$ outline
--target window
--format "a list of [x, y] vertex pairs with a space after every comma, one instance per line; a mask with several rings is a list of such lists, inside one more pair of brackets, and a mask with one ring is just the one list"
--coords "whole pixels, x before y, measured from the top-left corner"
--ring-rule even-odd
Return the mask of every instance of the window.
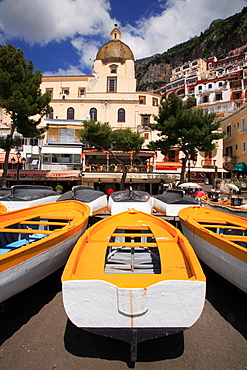
[[52, 99], [53, 95], [53, 88], [46, 88], [46, 92], [49, 92], [51, 96]]
[[51, 108], [50, 112], [47, 112], [46, 114], [46, 118], [53, 119], [53, 108]]
[[149, 133], [144, 133], [144, 138], [145, 140], [149, 140]]
[[243, 153], [246, 152], [246, 141], [243, 141], [242, 144], [242, 151]]
[[238, 145], [235, 145], [235, 150], [237, 150], [238, 149]]
[[84, 95], [85, 95], [85, 88], [79, 88], [78, 91], [78, 96], [80, 97]]
[[97, 121], [97, 109], [95, 108], [91, 108], [90, 111], [90, 119], [96, 121]]
[[209, 96], [207, 95], [203, 97], [203, 103], [205, 103], [209, 102]]
[[141, 115], [141, 124], [144, 126], [148, 126], [150, 122], [150, 115]]
[[219, 87], [222, 87], [223, 86], [223, 82], [219, 82]]
[[227, 138], [231, 138], [232, 136], [232, 128], [231, 123], [229, 126], [228, 124], [226, 128], [227, 130]]
[[125, 110], [122, 108], [121, 107], [118, 111], [118, 122], [125, 122]]
[[202, 89], [202, 85], [199, 85], [198, 88], [199, 91], [203, 90]]
[[38, 144], [38, 139], [30, 138], [30, 145], [33, 146], [37, 146]]
[[113, 77], [115, 78], [111, 77], [108, 77], [108, 79], [107, 84], [108, 84], [107, 88], [107, 92], [116, 92], [117, 90], [117, 78]]
[[60, 128], [60, 142], [63, 143], [74, 143], [75, 141], [75, 131], [74, 129]]
[[62, 90], [62, 94], [67, 95], [69, 95], [69, 88], [63, 88]]
[[146, 96], [139, 96], [139, 104], [141, 104], [145, 105], [146, 103]]
[[67, 119], [73, 120], [74, 118], [74, 108], [70, 107], [67, 109]]
[[232, 157], [232, 146], [228, 146], [227, 148], [226, 146], [226, 156], [228, 157]]
[[222, 100], [222, 93], [217, 93], [215, 97], [215, 100], [218, 101], [218, 100]]
[[183, 69], [184, 70], [189, 68], [189, 64], [187, 64], [182, 67]]
[[152, 101], [153, 106], [158, 106], [158, 98], [153, 98]]
[[208, 87], [210, 90], [212, 88], [212, 84], [209, 84]]
[[243, 118], [242, 119], [242, 131], [246, 131], [246, 121], [245, 117]]
[[117, 68], [118, 66], [114, 64], [112, 65], [110, 65], [110, 73], [115, 74], [117, 73]]

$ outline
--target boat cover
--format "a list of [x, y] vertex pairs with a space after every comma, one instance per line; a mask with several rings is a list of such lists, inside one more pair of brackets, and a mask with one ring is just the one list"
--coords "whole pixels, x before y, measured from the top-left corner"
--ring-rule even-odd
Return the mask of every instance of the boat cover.
[[102, 196], [105, 195], [104, 192], [95, 190], [92, 187], [88, 186], [75, 186], [77, 187], [73, 187], [71, 191], [66, 192], [60, 196], [57, 200], [58, 201], [72, 200], [76, 200], [85, 203], [89, 203]]
[[1, 197], [1, 201], [27, 201], [34, 200], [46, 197], [51, 196], [57, 195], [57, 193], [53, 188], [48, 186], [30, 185], [16, 185], [11, 187], [11, 193]]
[[11, 193], [11, 188], [0, 188], [0, 198], [4, 197], [2, 196], [10, 195]]
[[170, 204], [194, 204], [198, 205], [197, 201], [193, 198], [190, 196], [184, 194], [184, 191], [180, 190], [168, 190], [162, 194], [155, 196], [155, 198], [165, 203]]
[[117, 191], [111, 194], [111, 196], [110, 196], [114, 202], [119, 202], [132, 201], [145, 202], [149, 201], [150, 197], [150, 196], [147, 192], [134, 190], [124, 190], [120, 191]]

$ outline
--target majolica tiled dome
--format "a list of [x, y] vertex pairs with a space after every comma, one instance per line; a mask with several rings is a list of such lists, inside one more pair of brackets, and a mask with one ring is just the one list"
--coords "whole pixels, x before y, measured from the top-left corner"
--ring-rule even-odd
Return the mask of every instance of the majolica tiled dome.
[[101, 60], [105, 64], [114, 62], [118, 62], [123, 63], [127, 60], [133, 60], [134, 62], [134, 56], [130, 48], [124, 43], [120, 40], [120, 37], [121, 33], [116, 27], [111, 33], [112, 39], [101, 47], [98, 52], [96, 56], [96, 60]]

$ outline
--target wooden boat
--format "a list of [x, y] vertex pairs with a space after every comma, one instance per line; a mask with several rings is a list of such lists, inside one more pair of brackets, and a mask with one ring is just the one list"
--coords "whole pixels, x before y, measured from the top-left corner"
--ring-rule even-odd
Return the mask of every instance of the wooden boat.
[[70, 253], [77, 240], [85, 230], [87, 226], [90, 210], [87, 205], [74, 201], [68, 201], [66, 202], [52, 203], [10, 212], [0, 215], [0, 302], [2, 302], [32, 285], [44, 278], [65, 264]]
[[95, 333], [116, 338], [131, 343], [131, 359], [135, 362], [137, 343], [155, 337], [176, 333], [192, 326], [200, 316], [203, 309], [205, 297], [205, 277], [193, 249], [180, 231], [166, 221], [143, 212], [132, 209], [116, 215], [103, 219], [89, 228], [76, 244], [65, 267], [62, 277], [62, 283], [63, 301], [66, 313], [74, 325]]
[[123, 190], [121, 191], [117, 191], [113, 193], [109, 196], [108, 203], [108, 208], [112, 216], [113, 215], [129, 210], [133, 208], [137, 210], [151, 214], [153, 206], [153, 199], [147, 192], [134, 190]]
[[107, 195], [100, 191], [95, 190], [91, 187], [87, 186], [74, 186], [71, 191], [66, 192], [57, 199], [57, 201], [72, 200], [80, 201], [81, 202], [86, 203], [89, 207], [91, 211], [90, 216], [103, 212], [107, 207]]
[[182, 209], [192, 205], [198, 205], [198, 204], [197, 200], [190, 196], [186, 195], [184, 191], [182, 190], [173, 190], [168, 189], [167, 191], [162, 194], [153, 197], [154, 201], [154, 203], [153, 208], [159, 212], [167, 216], [178, 216], [178, 212]]
[[47, 203], [55, 202], [60, 195], [54, 191], [52, 187], [47, 186], [31, 185], [15, 185], [11, 187], [11, 193], [1, 197], [0, 200], [0, 204], [6, 207], [7, 211], [11, 211], [25, 208]]
[[204, 207], [190, 207], [180, 211], [179, 215], [181, 222], [183, 232], [190, 242], [199, 258], [215, 271], [244, 292], [247, 292], [247, 220], [243, 218], [218, 211], [208, 209]]
[[[212, 210], [216, 210], [234, 215], [241, 217], [247, 218], [247, 208], [246, 204], [240, 205], [231, 205], [234, 204], [239, 204], [235, 201], [236, 202], [232, 202], [229, 200], [219, 200], [216, 202], [209, 199], [207, 199], [201, 201], [201, 205], [207, 208]], [[239, 198], [232, 198], [234, 200]]]

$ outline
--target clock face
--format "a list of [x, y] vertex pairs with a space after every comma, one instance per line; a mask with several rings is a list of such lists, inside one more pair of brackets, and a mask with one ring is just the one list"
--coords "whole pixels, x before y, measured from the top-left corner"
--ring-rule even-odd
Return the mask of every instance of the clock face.
[[227, 171], [232, 171], [233, 167], [234, 167], [234, 163], [232, 162], [226, 162], [223, 164], [223, 168]]

